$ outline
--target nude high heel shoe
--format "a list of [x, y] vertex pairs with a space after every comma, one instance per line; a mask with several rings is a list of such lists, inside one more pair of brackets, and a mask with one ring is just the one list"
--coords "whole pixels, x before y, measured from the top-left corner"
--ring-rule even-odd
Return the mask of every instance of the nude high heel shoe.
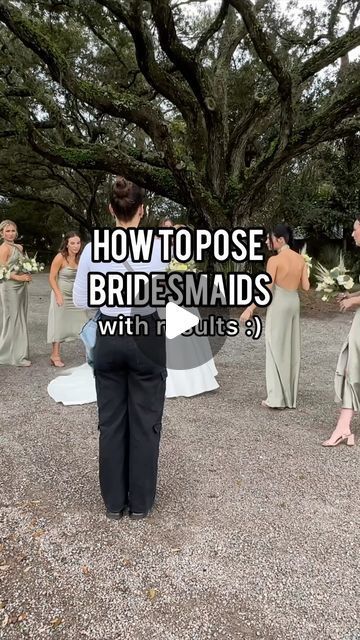
[[63, 362], [61, 361], [60, 357], [56, 358], [50, 357], [50, 361], [51, 365], [56, 367], [61, 368], [65, 366]]
[[354, 434], [347, 434], [340, 436], [332, 443], [328, 442], [330, 441], [328, 440], [322, 443], [322, 446], [327, 447], [334, 447], [344, 442], [345, 443], [349, 446], [354, 446], [355, 444]]

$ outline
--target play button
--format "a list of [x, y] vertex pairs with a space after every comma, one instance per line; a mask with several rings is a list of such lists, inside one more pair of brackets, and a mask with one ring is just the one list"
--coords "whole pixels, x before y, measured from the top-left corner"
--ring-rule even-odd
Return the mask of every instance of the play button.
[[[229, 309], [222, 305], [211, 307], [205, 307], [198, 304], [190, 307], [177, 304], [178, 296], [174, 297], [170, 295], [165, 304], [153, 309], [157, 316], [166, 339], [166, 365], [169, 370], [184, 371], [196, 369], [211, 361], [225, 343], [226, 335], [219, 330], [215, 319], [229, 319]], [[143, 334], [133, 336], [138, 347], [150, 361], [158, 362], [160, 357], [157, 351], [158, 347]], [[198, 289], [207, 289], [207, 274], [199, 274]], [[144, 293], [136, 302], [134, 309], [134, 314], [138, 313], [146, 295]], [[203, 375], [203, 371], [199, 370], [199, 376]], [[212, 322], [208, 319], [214, 316]]]
[[166, 338], [171, 340], [182, 334], [197, 325], [200, 321], [200, 317], [196, 316], [192, 313], [172, 302], [169, 302], [166, 306]]

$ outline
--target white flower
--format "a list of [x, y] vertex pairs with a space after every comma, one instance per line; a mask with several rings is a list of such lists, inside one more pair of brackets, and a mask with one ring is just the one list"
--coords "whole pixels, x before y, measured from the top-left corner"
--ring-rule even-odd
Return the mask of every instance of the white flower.
[[42, 264], [40, 264], [39, 269], [40, 272], [44, 270], [45, 266]]
[[347, 290], [349, 290], [353, 288], [354, 284], [354, 282], [352, 278], [350, 276], [350, 279], [343, 284], [344, 288]]
[[330, 285], [334, 285], [335, 283], [334, 279], [333, 278], [329, 276], [325, 276], [323, 280], [324, 284]]
[[22, 266], [25, 270], [30, 271], [31, 271], [31, 266], [32, 266], [30, 262], [25, 261]]
[[5, 279], [9, 280], [11, 275], [11, 271], [9, 270], [5, 272]]
[[336, 277], [338, 284], [342, 286], [348, 280], [348, 276], [347, 276], [343, 274], [341, 276], [340, 274], [337, 278]]
[[321, 300], [323, 301], [327, 301], [328, 300], [328, 296], [324, 295], [325, 296], [322, 296]]

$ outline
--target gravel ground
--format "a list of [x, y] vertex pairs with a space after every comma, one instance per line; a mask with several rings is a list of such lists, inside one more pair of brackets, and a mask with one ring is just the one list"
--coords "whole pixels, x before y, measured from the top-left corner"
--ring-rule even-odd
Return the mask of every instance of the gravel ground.
[[[30, 285], [30, 331], [33, 368], [1, 368], [1, 485], [0, 636], [6, 638], [64, 638], [68, 640], [203, 640], [208, 639], [319, 640], [360, 640], [359, 585], [359, 552], [358, 447], [326, 450], [318, 445], [330, 432], [336, 420], [336, 407], [333, 402], [333, 377], [337, 354], [351, 322], [351, 315], [305, 316], [303, 320], [303, 362], [298, 411], [270, 412], [258, 405], [264, 396], [264, 342], [241, 336], [229, 339], [217, 357], [220, 390], [200, 397], [167, 401], [164, 417], [158, 496], [153, 514], [144, 522], [109, 522], [104, 515], [97, 479], [97, 425], [95, 405], [68, 407], [56, 404], [47, 396], [46, 385], [54, 375], [45, 342], [48, 295], [46, 276], [41, 275]], [[64, 357], [69, 367], [83, 362], [81, 342], [64, 346]]]

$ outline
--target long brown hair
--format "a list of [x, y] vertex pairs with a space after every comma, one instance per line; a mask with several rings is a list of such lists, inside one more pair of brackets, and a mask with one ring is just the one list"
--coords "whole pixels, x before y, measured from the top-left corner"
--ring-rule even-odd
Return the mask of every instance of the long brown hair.
[[145, 195], [145, 190], [134, 183], [125, 179], [124, 177], [118, 176], [115, 181], [112, 187], [110, 197], [110, 202], [113, 212], [118, 220], [128, 222], [133, 218], [140, 206], [144, 203]]
[[[65, 259], [67, 262], [68, 260], [69, 255], [68, 246], [68, 242], [70, 238], [77, 237], [81, 240], [79, 233], [78, 233], [74, 231], [69, 231], [64, 237], [60, 246], [59, 251]], [[80, 249], [78, 253], [75, 257], [75, 262], [78, 264], [83, 247], [81, 242], [81, 244]]]

